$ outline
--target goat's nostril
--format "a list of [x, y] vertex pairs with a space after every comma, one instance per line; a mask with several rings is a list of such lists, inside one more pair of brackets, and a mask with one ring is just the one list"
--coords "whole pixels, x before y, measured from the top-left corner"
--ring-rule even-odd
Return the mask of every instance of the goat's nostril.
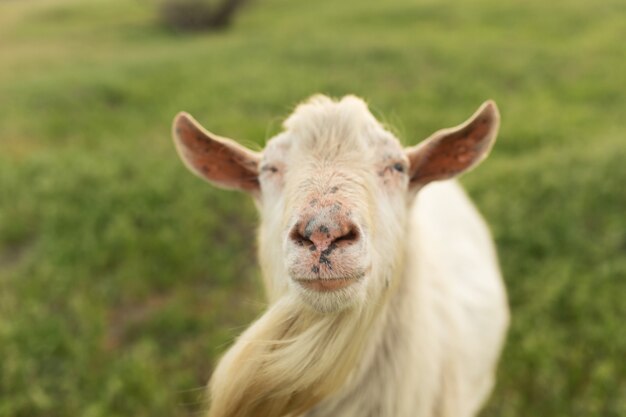
[[296, 224], [296, 228], [295, 226], [290, 233], [289, 237], [295, 244], [299, 246], [308, 247], [313, 249], [315, 248], [315, 244], [308, 238], [301, 233], [298, 226]]
[[353, 225], [351, 225], [348, 232], [336, 238], [333, 243], [339, 245], [343, 245], [347, 246], [355, 243], [359, 240], [360, 236], [359, 230]]

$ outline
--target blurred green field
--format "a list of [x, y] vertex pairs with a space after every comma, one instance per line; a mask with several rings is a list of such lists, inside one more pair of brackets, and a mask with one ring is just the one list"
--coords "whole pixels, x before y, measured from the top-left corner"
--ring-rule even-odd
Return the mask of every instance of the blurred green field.
[[0, 0], [0, 417], [198, 416], [206, 405], [202, 390], [216, 357], [263, 307], [254, 252], [255, 210], [245, 195], [214, 190], [190, 175], [180, 163], [168, 135], [175, 112], [186, 109], [211, 130], [259, 147], [280, 128], [280, 122], [299, 101], [318, 91], [336, 96], [353, 93], [369, 100], [376, 115], [395, 127], [406, 144], [416, 143], [436, 129], [460, 123], [487, 97], [497, 100], [504, 120], [498, 142], [488, 162], [462, 180], [493, 227], [510, 296], [513, 320], [495, 391], [482, 417], [543, 416], [626, 417], [626, 48], [626, 4], [623, 0], [519, 1], [390, 0], [307, 1], [269, 0], [252, 2], [228, 32], [186, 35], [165, 30], [156, 22], [154, 2], [146, 0]]

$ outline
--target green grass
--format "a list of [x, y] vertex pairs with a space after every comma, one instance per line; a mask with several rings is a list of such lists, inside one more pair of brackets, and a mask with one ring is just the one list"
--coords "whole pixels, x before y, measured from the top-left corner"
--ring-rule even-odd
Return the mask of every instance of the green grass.
[[306, 1], [271, 0], [252, 2], [229, 32], [183, 35], [159, 28], [153, 2], [136, 0], [17, 0], [0, 2], [0, 417], [195, 416], [207, 405], [201, 391], [217, 356], [263, 307], [254, 255], [255, 212], [252, 203], [243, 195], [214, 190], [189, 175], [177, 158], [169, 137], [171, 119], [178, 110], [188, 110], [210, 129], [256, 147], [277, 130], [295, 103], [318, 91], [336, 96], [352, 93], [368, 98], [376, 114], [394, 126], [407, 144], [415, 143], [437, 129], [463, 121], [485, 98], [494, 98], [501, 108], [503, 123], [499, 140], [488, 162], [462, 180], [493, 227], [510, 296], [513, 320], [495, 391], [482, 416], [581, 416], [616, 417], [626, 415], [626, 143], [625, 139], [626, 7], [622, 0], [553, 2], [478, 0]]

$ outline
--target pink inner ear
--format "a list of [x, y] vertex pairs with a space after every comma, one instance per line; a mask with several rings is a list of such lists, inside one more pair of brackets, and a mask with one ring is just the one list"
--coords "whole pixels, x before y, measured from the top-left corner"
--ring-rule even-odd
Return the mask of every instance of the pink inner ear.
[[259, 189], [258, 175], [258, 155], [227, 139], [220, 138], [207, 132], [199, 126], [188, 115], [180, 114], [175, 121], [175, 135], [179, 152], [186, 165], [195, 173], [205, 179], [219, 186], [250, 191], [255, 191]]
[[475, 166], [487, 155], [493, 143], [497, 126], [497, 111], [491, 102], [483, 108], [467, 123], [457, 128], [447, 129], [436, 133], [412, 151], [409, 152], [411, 181], [411, 185], [423, 185], [431, 181], [449, 179]]

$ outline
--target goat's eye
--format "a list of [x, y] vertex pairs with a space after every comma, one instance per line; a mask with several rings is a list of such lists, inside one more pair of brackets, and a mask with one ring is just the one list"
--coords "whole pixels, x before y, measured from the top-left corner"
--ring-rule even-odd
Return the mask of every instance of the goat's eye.
[[262, 167], [261, 165], [260, 171], [263, 173], [273, 173], [271, 174], [278, 172], [278, 168], [276, 166], [272, 165], [263, 165]]
[[395, 163], [392, 167], [395, 171], [402, 173], [406, 172], [405, 171], [405, 168], [403, 164], [399, 163]]

